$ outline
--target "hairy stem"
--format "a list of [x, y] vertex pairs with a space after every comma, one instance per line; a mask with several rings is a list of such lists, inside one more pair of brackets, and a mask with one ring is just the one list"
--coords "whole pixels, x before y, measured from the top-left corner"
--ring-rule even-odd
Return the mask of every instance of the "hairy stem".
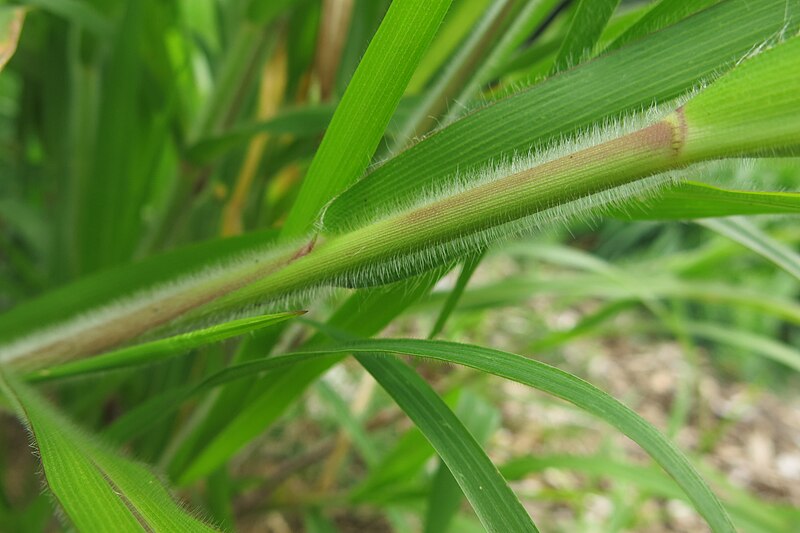
[[327, 284], [343, 283], [353, 287], [384, 283], [417, 273], [484, 246], [491, 241], [517, 231], [526, 218], [670, 170], [707, 160], [796, 149], [800, 144], [800, 77], [794, 73], [800, 58], [800, 38], [793, 38], [748, 60], [662, 120], [638, 130], [509, 174], [451, 193], [339, 235], [320, 235], [305, 245], [267, 255], [252, 256], [208, 275], [180, 284], [105, 314], [8, 347], [0, 352], [0, 360], [31, 369], [53, 361], [88, 355], [128, 340], [186, 314], [185, 320], [200, 320], [254, 303], [274, 301]]

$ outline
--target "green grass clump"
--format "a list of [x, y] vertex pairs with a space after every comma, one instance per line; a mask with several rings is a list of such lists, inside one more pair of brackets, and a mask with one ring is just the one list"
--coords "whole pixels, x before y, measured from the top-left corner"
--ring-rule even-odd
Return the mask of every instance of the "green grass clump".
[[[791, 394], [786, 369], [800, 370], [796, 341], [800, 310], [795, 301], [800, 277], [794, 216], [799, 213], [800, 87], [800, 5], [786, 0], [693, 2], [414, 0], [374, 1], [295, 0], [263, 1], [70, 0], [17, 2], [0, 8], [0, 229], [0, 402], [28, 431], [51, 504], [18, 480], [33, 477], [35, 468], [14, 459], [17, 448], [0, 457], [0, 523], [14, 530], [167, 531], [246, 529], [249, 520], [288, 530], [531, 531], [560, 527], [542, 506], [553, 500], [572, 509], [571, 529], [585, 526], [585, 496], [594, 491], [614, 500], [606, 530], [637, 530], [664, 517], [649, 510], [649, 496], [687, 501], [712, 531], [791, 531], [797, 511], [732, 486], [708, 464], [729, 422], [714, 420], [700, 384], [705, 375]], [[574, 350], [641, 341], [676, 345], [683, 365], [662, 421], [649, 420], [626, 404], [636, 393], [620, 399], [585, 380], [586, 369], [569, 364]], [[563, 409], [609, 423], [591, 455], [546, 452], [558, 428], [527, 456], [493, 460], [504, 417], [502, 381], [512, 381], [568, 403], [533, 400], [540, 409]], [[533, 478], [552, 467], [611, 481], [531, 494], [507, 480]], [[504, 343], [514, 310], [529, 310], [524, 342]], [[635, 465], [612, 440], [619, 434], [631, 439], [653, 462]], [[547, 324], [566, 309], [581, 316], [564, 329]], [[699, 434], [694, 448], [676, 440], [683, 430]], [[499, 257], [514, 265], [514, 275], [497, 275]], [[6, 417], [3, 440], [19, 431]], [[352, 526], [364, 514], [381, 525]]]

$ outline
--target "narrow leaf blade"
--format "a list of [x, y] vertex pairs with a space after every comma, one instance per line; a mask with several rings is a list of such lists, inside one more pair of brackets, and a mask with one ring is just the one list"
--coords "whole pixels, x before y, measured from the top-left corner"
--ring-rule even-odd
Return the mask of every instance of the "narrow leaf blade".
[[305, 178], [297, 199], [285, 223], [284, 236], [298, 236], [306, 232], [327, 202], [355, 181], [367, 167], [418, 63], [427, 49], [449, 7], [451, 0], [396, 0], [392, 4], [360, 63], [332, 118], [330, 125]]
[[72, 524], [80, 531], [175, 531], [202, 532], [215, 530], [190, 515], [174, 501], [155, 475], [142, 465], [116, 455], [100, 443], [93, 440], [41, 398], [34, 390], [23, 384], [0, 368], [0, 389], [16, 408], [17, 414], [32, 434], [41, 457], [46, 482]]
[[29, 379], [39, 381], [81, 375], [133, 366], [150, 364], [193, 349], [277, 324], [298, 316], [304, 312], [286, 312], [245, 318], [228, 322], [170, 337], [119, 349], [113, 351], [49, 368], [38, 370], [30, 374]]
[[321, 358], [329, 358], [337, 354], [355, 353], [360, 354], [401, 354], [434, 359], [466, 366], [525, 384], [557, 396], [606, 421], [637, 443], [678, 483], [715, 532], [731, 532], [735, 530], [720, 502], [680, 450], [650, 424], [629, 408], [601, 390], [573, 375], [540, 362], [506, 352], [477, 346], [440, 341], [428, 341], [409, 339], [374, 339], [349, 343], [316, 352], [302, 352], [260, 360], [233, 366], [209, 378], [203, 386], [217, 385], [250, 376], [254, 373], [277, 369]]
[[476, 440], [432, 388], [410, 368], [399, 360], [362, 356], [356, 357], [415, 423], [437, 451], [470, 502], [487, 531], [501, 533], [512, 531], [516, 532], [537, 531], [528, 514]]
[[656, 198], [645, 200], [633, 200], [608, 211], [611, 216], [624, 220], [684, 220], [744, 215], [771, 214], [800, 214], [800, 194], [791, 192], [746, 191], [722, 188], [698, 182], [688, 181], [670, 187], [660, 192]]
[[608, 21], [619, 4], [619, 0], [580, 0], [565, 39], [562, 44], [557, 54], [553, 68], [554, 73], [576, 65], [583, 61], [593, 49]]
[[800, 281], [800, 255], [787, 246], [777, 241], [761, 230], [752, 223], [743, 218], [725, 218], [723, 219], [712, 219], [698, 222], [699, 224], [720, 234], [746, 247], [770, 261]]

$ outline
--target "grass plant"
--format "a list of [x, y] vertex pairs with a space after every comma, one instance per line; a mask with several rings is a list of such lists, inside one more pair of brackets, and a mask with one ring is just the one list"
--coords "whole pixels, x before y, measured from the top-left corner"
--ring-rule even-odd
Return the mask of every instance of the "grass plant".
[[[711, 443], [714, 432], [699, 384], [706, 371], [746, 382], [753, 368], [779, 392], [787, 384], [775, 368], [799, 370], [797, 215], [800, 211], [800, 4], [795, 0], [646, 1], [324, 0], [24, 0], [0, 6], [0, 288], [0, 407], [28, 430], [48, 499], [12, 480], [35, 474], [14, 464], [14, 450], [0, 455], [0, 525], [10, 531], [195, 531], [244, 529], [250, 512], [262, 528], [333, 532], [363, 511], [380, 519], [374, 530], [519, 532], [555, 529], [550, 516], [529, 512], [530, 497], [508, 482], [556, 467], [608, 478], [640, 495], [686, 501], [712, 531], [791, 531], [800, 513], [733, 487], [703, 461], [701, 449], [676, 444], [676, 435], [690, 426]], [[586, 456], [535, 452], [498, 464], [488, 453], [502, 417], [488, 385], [505, 380], [545, 392], [630, 438], [653, 463], [633, 465], [602, 449]], [[685, 362], [664, 428], [596, 386], [559, 358], [576, 342], [637, 334], [671, 337]], [[535, 328], [514, 351], [482, 342], [454, 342], [462, 319], [475, 314], [480, 325], [535, 296], [550, 298], [547, 312], [591, 301], [601, 306], [565, 330]], [[304, 424], [336, 435], [331, 444], [315, 448], [313, 438], [269, 476], [253, 450], [271, 450]], [[604, 531], [636, 530], [652, 521], [642, 505], [620, 498]], [[528, 269], [481, 287], [472, 280], [500, 255]], [[706, 349], [746, 354], [710, 370], [700, 363]], [[321, 401], [334, 415], [318, 418], [303, 407]], [[613, 320], [633, 316], [635, 328], [619, 330]], [[583, 496], [576, 493], [568, 505], [581, 517]], [[335, 386], [341, 374], [357, 378], [358, 386]], [[409, 320], [418, 326], [413, 336], [399, 330]], [[548, 278], [548, 265], [567, 271]]]

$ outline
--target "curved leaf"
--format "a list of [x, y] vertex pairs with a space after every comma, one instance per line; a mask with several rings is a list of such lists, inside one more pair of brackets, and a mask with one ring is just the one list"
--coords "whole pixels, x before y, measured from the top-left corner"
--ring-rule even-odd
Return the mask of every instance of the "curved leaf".
[[[199, 385], [197, 391], [247, 377], [259, 372], [278, 369], [318, 358], [331, 358], [338, 354], [351, 353], [368, 354], [375, 353], [402, 354], [434, 359], [466, 366], [519, 382], [555, 395], [608, 422], [637, 443], [678, 483], [715, 532], [730, 532], [735, 530], [721, 504], [683, 454], [653, 426], [620, 402], [582, 379], [546, 364], [517, 355], [488, 348], [441, 341], [428, 341], [408, 339], [375, 339], [350, 343], [316, 352], [302, 352], [235, 365], [216, 374]], [[196, 479], [198, 472], [189, 472], [187, 477]]]
[[29, 429], [41, 458], [46, 484], [62, 507], [65, 515], [77, 530], [84, 532], [118, 532], [165, 531], [200, 532], [216, 530], [192, 516], [179, 506], [154, 474], [147, 467], [117, 455], [101, 443], [93, 440], [41, 398], [35, 391], [0, 369], [0, 389], [15, 408], [18, 416]]
[[715, 532], [736, 531], [722, 505], [681, 452], [656, 429], [637, 414], [607, 394], [577, 377], [548, 365], [516, 355], [488, 348], [440, 341], [426, 341], [406, 339], [377, 339], [352, 343], [337, 350], [364, 353], [374, 352], [387, 353], [398, 353], [430, 358], [463, 365], [519, 382], [547, 392], [573, 403], [582, 409], [605, 420], [636, 442], [674, 478]]
[[[746, 247], [770, 261], [800, 281], [800, 255], [789, 247], [769, 236], [747, 220], [738, 218], [731, 218], [727, 219], [714, 219], [700, 222], [698, 223]], [[800, 199], [800, 194], [796, 195]]]

